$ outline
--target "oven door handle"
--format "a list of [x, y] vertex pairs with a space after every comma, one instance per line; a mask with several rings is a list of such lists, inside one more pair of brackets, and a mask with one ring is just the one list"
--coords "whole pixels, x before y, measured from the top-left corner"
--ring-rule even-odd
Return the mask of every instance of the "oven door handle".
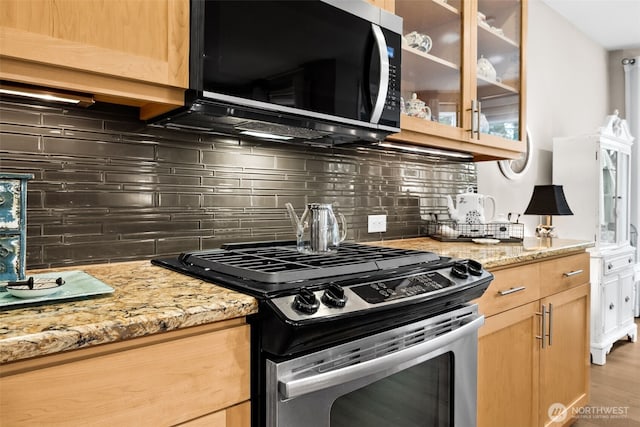
[[406, 363], [405, 369], [422, 362], [428, 354], [450, 344], [480, 328], [484, 323], [484, 315], [479, 317], [451, 332], [447, 333], [425, 342], [406, 349], [354, 365], [298, 379], [278, 381], [278, 390], [284, 399], [294, 398], [323, 389], [353, 381], [363, 377], [369, 376]]

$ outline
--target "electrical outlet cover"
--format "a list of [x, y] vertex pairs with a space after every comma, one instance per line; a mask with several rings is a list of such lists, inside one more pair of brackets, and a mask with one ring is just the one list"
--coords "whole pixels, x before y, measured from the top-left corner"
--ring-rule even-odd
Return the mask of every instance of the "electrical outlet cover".
[[368, 233], [386, 232], [386, 215], [368, 215]]

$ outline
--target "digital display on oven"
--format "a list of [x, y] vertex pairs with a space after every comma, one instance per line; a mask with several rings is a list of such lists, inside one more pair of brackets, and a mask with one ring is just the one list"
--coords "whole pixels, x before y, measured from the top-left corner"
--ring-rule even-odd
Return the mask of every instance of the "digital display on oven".
[[439, 290], [453, 285], [453, 282], [439, 273], [434, 272], [419, 275], [390, 280], [371, 283], [354, 287], [350, 289], [370, 304], [375, 304], [402, 298], [409, 297]]

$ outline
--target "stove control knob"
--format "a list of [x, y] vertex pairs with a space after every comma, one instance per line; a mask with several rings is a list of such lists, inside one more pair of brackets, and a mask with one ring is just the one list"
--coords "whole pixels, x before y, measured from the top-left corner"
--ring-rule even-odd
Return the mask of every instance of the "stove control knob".
[[318, 309], [320, 304], [312, 291], [306, 289], [302, 289], [299, 294], [295, 296], [293, 303], [293, 308], [297, 311], [307, 314], [311, 314], [315, 313]]
[[341, 308], [345, 306], [347, 298], [342, 287], [336, 284], [331, 284], [325, 291], [321, 299], [324, 304], [330, 307]]
[[451, 269], [451, 274], [456, 277], [463, 279], [466, 279], [468, 276], [468, 271], [467, 266], [465, 263], [459, 262], [455, 262]]
[[468, 272], [473, 275], [476, 276], [480, 276], [482, 273], [482, 264], [474, 260], [468, 260], [467, 265], [468, 263]]

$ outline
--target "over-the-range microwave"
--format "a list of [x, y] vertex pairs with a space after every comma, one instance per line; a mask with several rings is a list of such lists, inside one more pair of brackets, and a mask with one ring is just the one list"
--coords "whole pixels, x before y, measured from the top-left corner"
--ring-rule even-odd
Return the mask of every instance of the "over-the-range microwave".
[[358, 141], [379, 141], [400, 130], [400, 76], [402, 19], [363, 0], [257, 0], [191, 0], [190, 88], [186, 93], [185, 107], [158, 118], [153, 124], [167, 127], [206, 132], [241, 133], [275, 139], [331, 144]]

